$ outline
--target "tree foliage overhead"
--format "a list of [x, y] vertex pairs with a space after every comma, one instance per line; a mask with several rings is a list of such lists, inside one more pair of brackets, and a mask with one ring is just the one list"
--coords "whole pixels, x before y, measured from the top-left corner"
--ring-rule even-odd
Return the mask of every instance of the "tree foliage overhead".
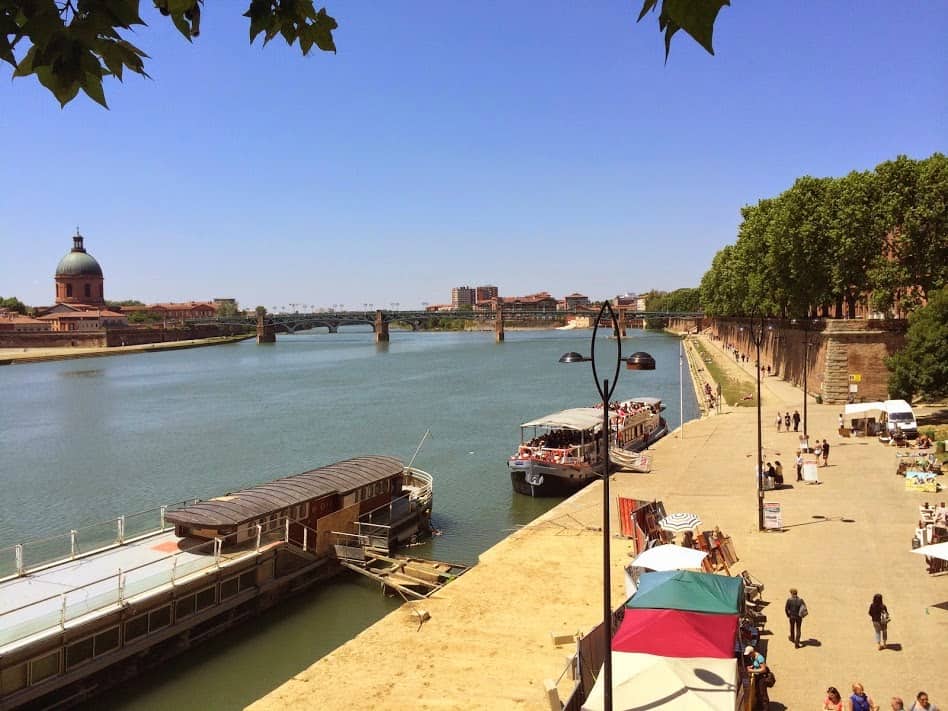
[[[80, 90], [107, 109], [103, 79], [110, 76], [122, 81], [126, 71], [146, 77], [145, 62], [149, 57], [142, 49], [128, 41], [127, 36], [135, 27], [147, 25], [141, 14], [141, 0], [0, 0], [0, 59], [13, 67], [13, 77], [34, 76], [64, 106], [78, 95]], [[250, 0], [242, 16], [248, 18], [250, 43], [262, 34], [264, 46], [279, 35], [290, 47], [296, 43], [304, 56], [315, 46], [321, 51], [336, 52], [333, 31], [338, 27], [337, 21], [322, 8], [316, 11], [313, 0]], [[644, 0], [638, 21], [659, 8], [658, 25], [664, 36], [667, 61], [672, 36], [682, 29], [711, 54], [714, 23], [720, 10], [730, 0]], [[146, 0], [189, 41], [200, 35], [203, 0]], [[231, 10], [229, 0], [223, 0], [217, 6]]]
[[[140, 15], [140, 0], [0, 0], [0, 59], [14, 67], [13, 77], [33, 76], [56, 97], [63, 106], [74, 98], [80, 91], [107, 108], [102, 79], [109, 76], [122, 80], [126, 70], [147, 77], [144, 60], [149, 56], [125, 38], [134, 27], [147, 25]], [[263, 34], [263, 45], [280, 35], [289, 46], [297, 43], [304, 56], [315, 46], [322, 51], [335, 51], [333, 33], [338, 24], [324, 9], [316, 10], [312, 0], [251, 0], [243, 15], [248, 18], [250, 43]], [[204, 0], [153, 0], [154, 7], [189, 41], [200, 35], [201, 11]]]
[[944, 287], [938, 291], [931, 292], [928, 304], [910, 315], [905, 348], [886, 360], [886, 364], [892, 373], [889, 382], [890, 395], [910, 401], [917, 393], [932, 398], [940, 398], [948, 395], [948, 287]]
[[801, 177], [782, 194], [743, 208], [737, 241], [718, 252], [701, 281], [702, 310], [711, 315], [743, 315], [758, 310], [768, 315], [786, 317], [817, 315], [854, 318], [857, 305], [869, 301], [875, 310], [886, 312], [896, 303], [907, 310], [924, 301], [928, 293], [948, 285], [948, 157], [937, 152], [925, 160], [915, 160], [902, 156], [879, 165], [874, 171], [854, 172], [839, 178]]

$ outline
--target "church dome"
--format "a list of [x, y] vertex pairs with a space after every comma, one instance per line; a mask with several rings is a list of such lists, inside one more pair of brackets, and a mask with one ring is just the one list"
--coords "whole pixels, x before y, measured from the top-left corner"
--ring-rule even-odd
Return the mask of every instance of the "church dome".
[[82, 276], [103, 278], [103, 272], [97, 260], [87, 253], [83, 245], [83, 237], [77, 233], [74, 239], [74, 248], [62, 258], [57, 266], [55, 276], [68, 276], [73, 277]]

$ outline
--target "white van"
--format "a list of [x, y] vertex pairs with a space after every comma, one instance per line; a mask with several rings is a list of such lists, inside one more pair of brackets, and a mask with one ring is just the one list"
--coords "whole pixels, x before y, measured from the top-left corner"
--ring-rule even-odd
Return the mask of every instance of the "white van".
[[915, 416], [909, 403], [904, 400], [886, 400], [884, 404], [886, 423], [886, 430], [890, 437], [895, 435], [900, 431], [903, 437], [913, 439], [917, 437], [917, 425]]

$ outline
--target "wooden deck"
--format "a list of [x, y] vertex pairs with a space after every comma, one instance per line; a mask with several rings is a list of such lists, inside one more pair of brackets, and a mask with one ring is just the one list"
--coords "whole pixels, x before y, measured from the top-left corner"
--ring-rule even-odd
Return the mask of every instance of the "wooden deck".
[[350, 546], [336, 546], [336, 552], [340, 563], [345, 567], [359, 574], [379, 582], [383, 589], [390, 589], [401, 594], [404, 598], [425, 599], [468, 570], [468, 566], [458, 564], [406, 556], [390, 555], [367, 548], [358, 548]]

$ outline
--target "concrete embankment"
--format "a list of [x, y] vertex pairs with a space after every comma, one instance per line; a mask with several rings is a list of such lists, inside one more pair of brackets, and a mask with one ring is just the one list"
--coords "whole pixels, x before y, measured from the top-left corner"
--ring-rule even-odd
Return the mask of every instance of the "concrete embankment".
[[[831, 441], [830, 466], [820, 469], [821, 486], [794, 482], [794, 450], [798, 435], [763, 427], [765, 461], [782, 460], [789, 488], [767, 493], [766, 500], [782, 504], [783, 531], [757, 532], [758, 505], [755, 484], [756, 408], [724, 407], [721, 414], [691, 422], [653, 447], [653, 473], [613, 475], [614, 495], [665, 501], [666, 510], [698, 513], [707, 529], [718, 526], [731, 537], [740, 560], [733, 572], [747, 569], [766, 584], [768, 630], [761, 647], [778, 678], [770, 699], [788, 709], [816, 708], [830, 684], [845, 692], [853, 681], [861, 681], [882, 707], [893, 694], [908, 699], [923, 688], [939, 706], [948, 701], [948, 665], [943, 654], [948, 633], [948, 578], [927, 575], [922, 557], [909, 553], [919, 504], [933, 496], [904, 490], [903, 480], [895, 475], [895, 453], [874, 440], [841, 440], [835, 434], [837, 408], [808, 403], [810, 435]], [[559, 677], [572, 646], [555, 647], [551, 636], [586, 631], [598, 623], [601, 612], [601, 485], [596, 482], [484, 553], [476, 567], [429, 600], [403, 606], [252, 705], [251, 709], [549, 709], [543, 681]], [[802, 392], [777, 378], [767, 378], [762, 389], [764, 420], [770, 422], [776, 412], [802, 408]], [[802, 628], [806, 645], [798, 650], [788, 641], [782, 604], [790, 587], [797, 587], [811, 610]], [[881, 591], [893, 617], [887, 651], [877, 651], [867, 610], [873, 594]], [[630, 542], [617, 538], [612, 545], [612, 590], [615, 603], [623, 598], [622, 565], [630, 560]], [[741, 368], [702, 336], [702, 343], [724, 370]], [[612, 505], [612, 531], [619, 531], [616, 507]], [[568, 680], [558, 686], [565, 696]], [[431, 616], [423, 623], [421, 609]]]
[[85, 348], [77, 347], [16, 349], [0, 349], [0, 365], [17, 364], [83, 358], [100, 357], [184, 349], [226, 344], [239, 342], [254, 337], [246, 335], [227, 336], [126, 346]]

